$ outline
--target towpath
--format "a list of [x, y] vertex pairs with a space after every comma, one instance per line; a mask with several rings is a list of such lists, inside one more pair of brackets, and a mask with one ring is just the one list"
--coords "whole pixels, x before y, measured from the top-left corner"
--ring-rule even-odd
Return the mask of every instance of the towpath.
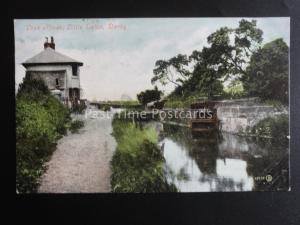
[[76, 116], [85, 121], [85, 126], [79, 130], [79, 133], [69, 134], [58, 141], [57, 148], [47, 165], [48, 169], [41, 178], [41, 184], [39, 188], [39, 193], [87, 193], [110, 192], [110, 177], [111, 173], [110, 166], [110, 162], [117, 143], [111, 135], [112, 131], [112, 112], [109, 117], [102, 111], [94, 111], [94, 116], [84, 116], [86, 115]]

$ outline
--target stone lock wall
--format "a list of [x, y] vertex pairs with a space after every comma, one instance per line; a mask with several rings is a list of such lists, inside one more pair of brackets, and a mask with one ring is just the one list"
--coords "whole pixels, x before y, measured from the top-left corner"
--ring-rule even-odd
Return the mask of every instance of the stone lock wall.
[[[215, 102], [215, 107], [217, 111], [217, 117], [219, 121], [219, 130], [233, 134], [237, 134], [246, 131], [248, 127], [251, 128], [260, 121], [268, 117], [272, 117], [281, 114], [288, 114], [288, 108], [279, 108], [269, 105], [262, 103], [259, 98], [244, 98], [246, 99], [224, 100]], [[186, 126], [190, 126], [190, 120], [188, 119], [177, 118], [177, 119], [173, 117], [171, 120], [167, 118], [162, 121], [166, 122]], [[171, 111], [174, 115], [175, 109], [166, 109], [161, 110], [166, 112]], [[176, 110], [183, 111], [190, 111], [190, 109], [185, 109], [181, 108]]]
[[248, 127], [252, 127], [261, 120], [270, 117], [280, 114], [284, 113], [288, 113], [288, 109], [279, 109], [273, 106], [268, 105], [260, 103], [258, 98], [251, 98], [247, 99], [230, 100], [222, 101], [216, 104], [217, 112], [218, 119], [220, 120], [220, 130], [231, 133], [236, 133], [245, 132]]

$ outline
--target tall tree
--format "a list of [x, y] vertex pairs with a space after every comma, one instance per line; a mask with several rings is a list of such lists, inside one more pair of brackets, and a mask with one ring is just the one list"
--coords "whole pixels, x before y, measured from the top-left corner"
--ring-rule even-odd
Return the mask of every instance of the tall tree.
[[203, 58], [205, 59], [206, 64], [213, 68], [222, 76], [226, 79], [233, 76], [239, 76], [246, 73], [246, 67], [250, 60], [251, 54], [258, 49], [263, 39], [262, 37], [263, 31], [256, 27], [256, 20], [249, 21], [242, 19], [239, 23], [239, 27], [232, 29], [225, 27], [220, 28], [220, 29], [208, 36], [207, 41], [210, 46], [208, 47], [204, 47], [202, 51]]
[[234, 29], [225, 27], [220, 28], [220, 29], [208, 36], [207, 41], [210, 46], [203, 47], [202, 51], [195, 50], [189, 57], [190, 62], [194, 62], [194, 67], [189, 83], [189, 90], [195, 90], [209, 97], [216, 94], [222, 94], [223, 90], [222, 80], [227, 80], [228, 78], [235, 79], [239, 79], [242, 75], [246, 73], [246, 67], [249, 63], [251, 54], [259, 47], [262, 40], [262, 31], [256, 27], [256, 20], [249, 21], [245, 20], [241, 20], [238, 27]]
[[286, 43], [280, 38], [266, 44], [260, 49], [252, 55], [250, 63], [247, 68], [246, 72], [242, 77], [243, 84], [245, 89], [250, 96], [257, 96], [263, 99], [269, 99], [278, 100], [285, 104], [288, 104], [288, 82], [289, 64], [288, 55], [289, 49]]
[[191, 77], [187, 83], [186, 88], [190, 92], [197, 92], [202, 95], [209, 97], [209, 98], [213, 96], [213, 95], [217, 95], [221, 94], [223, 90], [223, 86], [221, 80], [222, 74], [218, 72], [214, 66], [210, 65], [208, 61], [209, 61], [210, 57], [213, 57], [213, 55], [209, 55], [204, 52], [194, 51], [190, 57], [190, 60], [195, 62], [194, 68]]
[[[156, 67], [153, 71], [154, 75], [151, 81], [153, 85], [156, 81], [159, 81], [164, 85], [168, 83], [172, 83], [176, 86], [173, 94], [182, 96], [187, 92], [191, 93], [196, 92], [203, 94], [209, 97], [213, 95], [222, 93], [223, 89], [222, 81], [232, 78], [230, 80], [238, 79], [244, 74], [246, 73], [246, 68], [249, 63], [252, 53], [258, 49], [262, 41], [262, 36], [263, 32], [257, 26], [255, 20], [250, 21], [242, 19], [237, 28], [222, 27], [207, 37], [208, 46], [203, 47], [201, 51], [196, 50], [188, 57], [180, 54], [168, 60], [158, 60], [156, 63]], [[193, 68], [189, 70], [191, 67], [191, 63], [193, 64]]]
[[154, 76], [151, 80], [152, 85], [158, 81], [163, 85], [166, 85], [167, 83], [171, 83], [175, 85], [176, 86], [180, 86], [189, 78], [190, 74], [190, 73], [186, 67], [188, 66], [189, 62], [188, 58], [186, 55], [178, 54], [177, 56], [173, 57], [168, 60], [160, 60], [156, 61], [155, 65], [155, 69], [153, 71]]

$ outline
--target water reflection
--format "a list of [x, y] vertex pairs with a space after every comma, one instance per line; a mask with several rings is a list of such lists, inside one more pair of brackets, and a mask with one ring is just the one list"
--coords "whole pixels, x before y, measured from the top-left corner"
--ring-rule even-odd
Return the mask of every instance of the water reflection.
[[[181, 192], [201, 192], [224, 191], [279, 190], [284, 190], [288, 189], [288, 147], [287, 143], [283, 144], [274, 143], [269, 140], [263, 140], [252, 138], [247, 138], [229, 134], [214, 133], [197, 135], [193, 134], [189, 128], [164, 124], [160, 130], [161, 138], [160, 142], [163, 146], [164, 156], [166, 160], [166, 172], [169, 182], [173, 182]], [[273, 179], [268, 181], [265, 179], [266, 175], [272, 175]], [[155, 127], [160, 127], [156, 124]]]

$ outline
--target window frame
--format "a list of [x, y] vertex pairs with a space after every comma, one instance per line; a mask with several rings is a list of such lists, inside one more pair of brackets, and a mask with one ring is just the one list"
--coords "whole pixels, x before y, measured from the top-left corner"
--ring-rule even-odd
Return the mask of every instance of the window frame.
[[[78, 76], [78, 65], [74, 64], [73, 66], [72, 64], [72, 76]], [[75, 72], [75, 73], [74, 74], [74, 72]]]

